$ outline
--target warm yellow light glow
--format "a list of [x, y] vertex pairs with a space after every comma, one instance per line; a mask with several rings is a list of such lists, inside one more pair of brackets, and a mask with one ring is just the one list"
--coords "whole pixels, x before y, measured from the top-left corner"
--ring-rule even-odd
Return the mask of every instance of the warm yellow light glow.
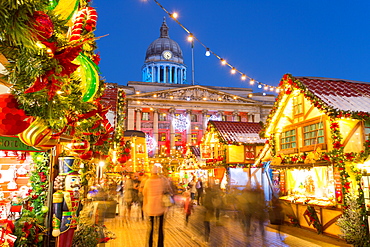
[[279, 93], [280, 92], [280, 88], [277, 88], [276, 91], [276, 93]]
[[237, 99], [236, 95], [235, 97], [234, 95], [234, 99]]
[[274, 91], [274, 87], [270, 87], [270, 91]]
[[140, 91], [137, 91], [136, 94], [140, 94]]
[[187, 39], [188, 39], [189, 42], [191, 42], [195, 39], [194, 38], [192, 34], [190, 34]]
[[203, 100], [207, 100], [207, 98], [205, 97], [203, 97]]
[[254, 85], [255, 81], [254, 79], [251, 79], [249, 83], [251, 84], [249, 85]]
[[222, 59], [221, 60], [221, 64], [224, 65], [226, 64], [226, 60]]
[[152, 96], [156, 98], [158, 96], [155, 94]]
[[246, 80], [246, 75], [243, 74], [241, 77], [241, 80]]
[[254, 95], [250, 94], [247, 96], [251, 98], [251, 97]]
[[57, 91], [56, 93], [60, 95], [61, 94], [63, 94], [63, 91]]
[[235, 74], [236, 73], [236, 69], [234, 68], [232, 68], [231, 71], [232, 74]]
[[264, 86], [264, 90], [268, 90], [268, 87], [266, 86]]
[[178, 18], [178, 13], [174, 12], [171, 16], [173, 16], [171, 17], [175, 19]]
[[104, 167], [105, 163], [104, 161], [100, 161], [99, 164], [100, 167]]

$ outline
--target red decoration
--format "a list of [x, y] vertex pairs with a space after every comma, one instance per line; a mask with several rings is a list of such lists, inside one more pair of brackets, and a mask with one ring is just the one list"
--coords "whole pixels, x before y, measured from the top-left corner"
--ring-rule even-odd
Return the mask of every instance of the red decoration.
[[16, 135], [22, 132], [29, 127], [29, 123], [27, 121], [28, 117], [23, 110], [18, 108], [18, 103], [14, 96], [10, 94], [0, 94], [0, 135]]
[[39, 40], [46, 40], [50, 38], [52, 36], [54, 27], [52, 22], [50, 18], [47, 14], [42, 11], [35, 11], [32, 16], [33, 20], [32, 26], [37, 32], [35, 35], [35, 37]]
[[90, 148], [90, 143], [86, 140], [74, 140], [72, 141], [71, 150], [74, 152], [79, 154], [83, 154], [87, 153]]
[[90, 150], [89, 151], [83, 154], [80, 154], [79, 157], [80, 158], [84, 160], [88, 160], [92, 158], [93, 156], [93, 152], [94, 151]]
[[95, 9], [91, 7], [85, 7], [87, 8], [82, 8], [78, 13], [73, 24], [71, 34], [70, 41], [76, 41], [80, 39], [84, 30], [88, 32], [91, 32], [96, 27], [97, 17], [97, 13]]

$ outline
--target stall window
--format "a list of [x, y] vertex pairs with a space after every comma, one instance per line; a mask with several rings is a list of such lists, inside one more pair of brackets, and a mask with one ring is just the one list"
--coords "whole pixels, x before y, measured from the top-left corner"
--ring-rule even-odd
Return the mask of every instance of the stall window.
[[192, 133], [191, 136], [191, 140], [192, 144], [196, 144], [198, 141], [198, 137], [197, 133]]
[[281, 138], [281, 148], [283, 149], [296, 148], [296, 130], [294, 129], [292, 130], [286, 131], [282, 133]]
[[222, 115], [222, 121], [227, 121], [227, 115]]
[[313, 145], [317, 144], [324, 143], [324, 130], [323, 123], [321, 122], [313, 124], [303, 127], [304, 145], [305, 146]]
[[370, 121], [365, 121], [364, 125], [365, 129], [365, 135], [367, 138], [370, 134]]
[[176, 133], [175, 136], [175, 142], [181, 142], [182, 138], [182, 134], [180, 133]]
[[303, 113], [303, 97], [299, 96], [293, 98], [293, 111], [295, 115]]
[[197, 115], [195, 114], [191, 114], [191, 122], [198, 122]]
[[166, 141], [166, 133], [160, 133], [160, 135], [159, 140], [162, 141]]
[[149, 112], [143, 112], [142, 115], [142, 120], [145, 121], [149, 121]]
[[160, 113], [158, 117], [158, 120], [161, 121], [166, 121], [166, 113]]

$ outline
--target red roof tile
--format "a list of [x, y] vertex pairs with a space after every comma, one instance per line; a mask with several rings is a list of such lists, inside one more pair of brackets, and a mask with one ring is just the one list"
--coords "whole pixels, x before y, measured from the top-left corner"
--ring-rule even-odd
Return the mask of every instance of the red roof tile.
[[219, 121], [212, 121], [212, 120], [208, 123], [213, 125], [221, 138], [226, 142], [230, 142], [251, 143], [265, 143], [266, 139], [262, 139], [259, 137], [259, 133], [263, 127], [259, 123], [245, 122], [241, 122]]
[[366, 112], [370, 112], [370, 85], [369, 83], [335, 79], [324, 78], [306, 77], [294, 77], [303, 83], [309, 91], [319, 98], [329, 106], [339, 110], [350, 111]]

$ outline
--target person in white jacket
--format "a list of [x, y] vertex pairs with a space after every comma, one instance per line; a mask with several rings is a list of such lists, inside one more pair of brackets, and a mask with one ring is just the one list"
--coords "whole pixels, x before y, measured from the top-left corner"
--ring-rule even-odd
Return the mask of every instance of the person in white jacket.
[[[164, 218], [164, 214], [167, 208], [163, 206], [162, 199], [165, 189], [165, 180], [157, 174], [161, 173], [161, 166], [157, 165], [154, 165], [151, 172], [152, 173], [145, 183], [143, 190], [143, 209], [145, 213], [149, 218], [150, 223], [148, 245], [150, 247], [154, 246], [163, 247], [164, 245], [164, 234], [163, 230]], [[155, 220], [159, 220], [158, 235], [158, 241], [157, 245], [153, 245], [153, 241], [154, 225]]]

